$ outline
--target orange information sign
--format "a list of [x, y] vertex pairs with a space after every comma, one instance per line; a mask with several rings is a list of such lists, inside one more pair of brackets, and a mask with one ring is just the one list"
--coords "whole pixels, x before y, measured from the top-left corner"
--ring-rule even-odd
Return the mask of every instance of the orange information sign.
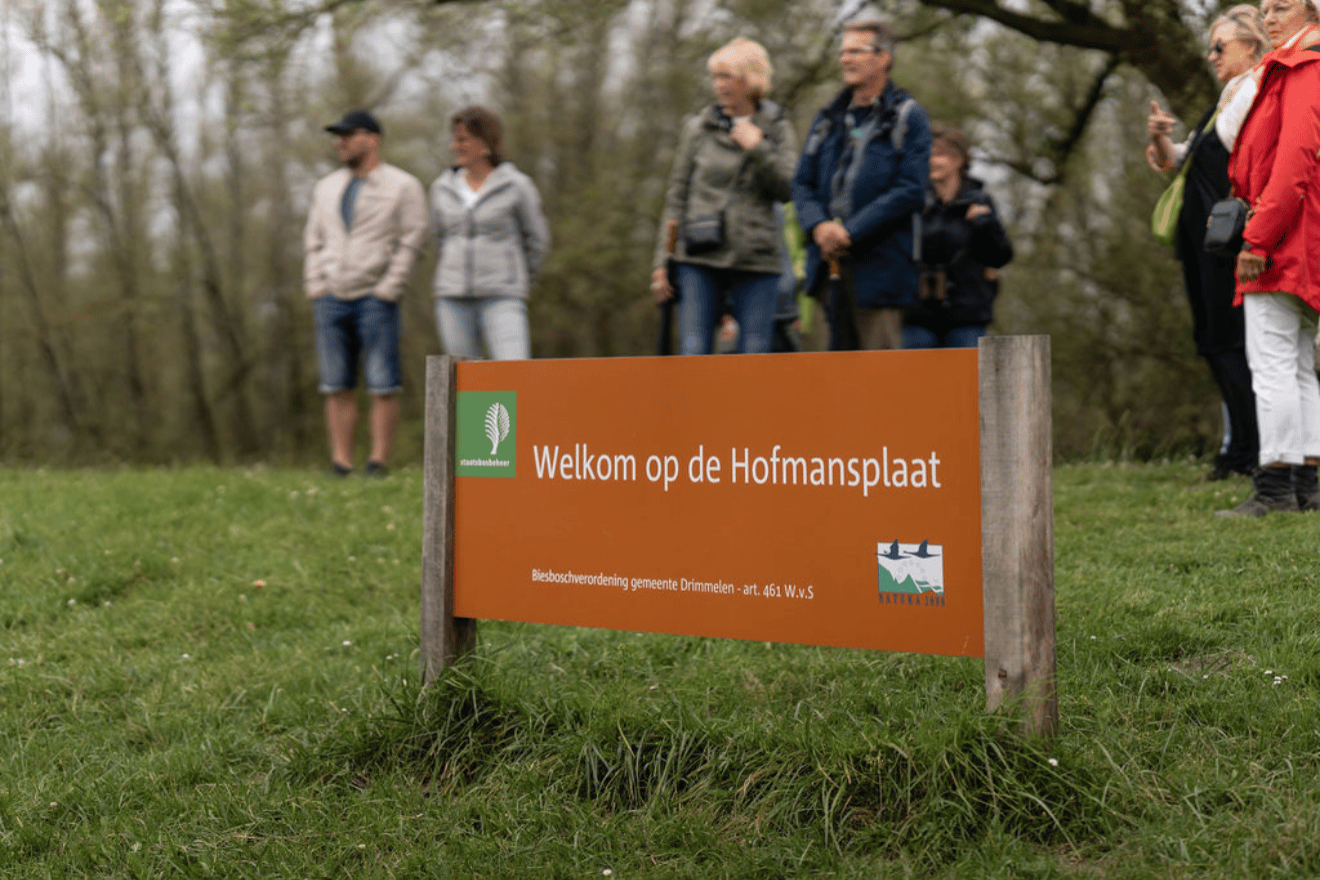
[[974, 657], [984, 654], [977, 350], [683, 358], [654, 358], [458, 363], [454, 467], [454, 616], [494, 619]]

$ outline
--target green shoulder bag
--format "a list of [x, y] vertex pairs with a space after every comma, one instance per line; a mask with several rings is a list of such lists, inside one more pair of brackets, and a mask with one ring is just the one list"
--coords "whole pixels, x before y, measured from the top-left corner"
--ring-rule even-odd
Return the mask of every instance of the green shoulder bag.
[[1158, 241], [1167, 246], [1172, 246], [1176, 238], [1177, 222], [1183, 204], [1187, 169], [1190, 164], [1190, 157], [1187, 158], [1179, 172], [1158, 199], [1151, 218], [1151, 229]]
[[[1154, 209], [1151, 220], [1152, 232], [1159, 241], [1167, 246], [1173, 246], [1176, 239], [1178, 218], [1183, 204], [1187, 171], [1193, 158], [1190, 152], [1185, 158], [1178, 173], [1159, 198]], [[1212, 128], [1219, 112], [1217, 108], [1203, 130]], [[1194, 143], [1194, 138], [1189, 144], [1189, 150]]]

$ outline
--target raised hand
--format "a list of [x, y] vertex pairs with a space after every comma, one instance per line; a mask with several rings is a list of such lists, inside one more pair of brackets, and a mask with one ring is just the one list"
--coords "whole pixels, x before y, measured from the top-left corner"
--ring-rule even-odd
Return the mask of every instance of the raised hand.
[[1148, 132], [1152, 143], [1156, 143], [1158, 139], [1170, 137], [1178, 120], [1168, 113], [1161, 109], [1157, 101], [1151, 100], [1150, 105], [1151, 112], [1148, 118]]

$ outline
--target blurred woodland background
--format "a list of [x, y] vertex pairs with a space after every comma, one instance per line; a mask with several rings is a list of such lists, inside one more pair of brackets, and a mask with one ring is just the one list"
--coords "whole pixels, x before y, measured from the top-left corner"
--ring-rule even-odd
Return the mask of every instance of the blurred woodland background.
[[[840, 22], [861, 9], [849, 0], [4, 0], [0, 54], [0, 461], [45, 463], [306, 462], [325, 458], [310, 309], [301, 289], [301, 234], [311, 185], [334, 166], [332, 139], [321, 128], [352, 107], [371, 107], [386, 126], [385, 158], [429, 183], [448, 163], [448, 115], [467, 103], [485, 103], [504, 115], [511, 157], [541, 189], [554, 237], [553, 251], [531, 297], [531, 324], [536, 358], [651, 354], [657, 313], [646, 286], [661, 200], [681, 120], [709, 100], [704, 61], [713, 49], [740, 33], [765, 43], [777, 68], [772, 97], [792, 111], [801, 138], [812, 115], [839, 87], [836, 51]], [[1148, 102], [1153, 98], [1193, 122], [1217, 93], [1204, 59], [1206, 25], [1225, 4], [1187, 0], [941, 0], [869, 2], [904, 34], [893, 76], [938, 118], [965, 128], [975, 144], [972, 173], [986, 180], [1007, 220], [1019, 256], [1003, 273], [995, 332], [1053, 336], [1056, 450], [1061, 457], [1143, 457], [1216, 450], [1221, 427], [1217, 394], [1193, 348], [1178, 264], [1149, 234], [1149, 212], [1166, 183], [1142, 162]], [[403, 461], [419, 456], [425, 355], [441, 352], [431, 310], [432, 252], [416, 274], [405, 304]]]

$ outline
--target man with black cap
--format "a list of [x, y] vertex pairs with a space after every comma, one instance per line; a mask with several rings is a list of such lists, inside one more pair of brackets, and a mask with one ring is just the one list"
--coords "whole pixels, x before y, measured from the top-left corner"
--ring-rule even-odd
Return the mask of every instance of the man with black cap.
[[354, 392], [359, 355], [363, 359], [365, 383], [373, 401], [370, 415], [371, 451], [363, 471], [370, 476], [384, 476], [399, 418], [399, 301], [425, 244], [429, 223], [425, 192], [418, 178], [380, 160], [382, 128], [370, 111], [353, 110], [325, 129], [336, 136], [336, 153], [343, 166], [316, 183], [304, 236], [305, 255], [304, 274], [306, 296], [313, 300], [319, 370], [334, 473], [345, 476], [352, 471], [352, 449], [357, 410]]

